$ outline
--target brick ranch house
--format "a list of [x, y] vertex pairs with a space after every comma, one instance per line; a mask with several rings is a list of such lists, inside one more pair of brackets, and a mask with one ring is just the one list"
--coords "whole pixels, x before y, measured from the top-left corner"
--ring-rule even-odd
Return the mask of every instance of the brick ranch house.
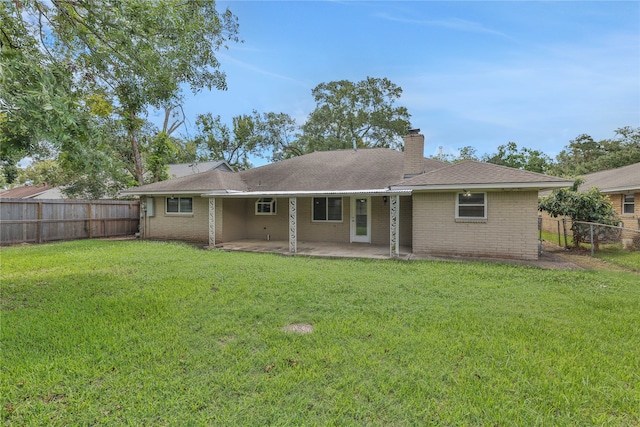
[[608, 195], [625, 228], [640, 230], [640, 186], [640, 163], [635, 163], [630, 165], [614, 169], [606, 170], [584, 175], [584, 183], [580, 185], [579, 190], [581, 191], [596, 187], [604, 194]]
[[424, 157], [424, 137], [417, 129], [404, 138], [404, 152], [380, 148], [318, 152], [239, 172], [213, 170], [130, 189], [123, 194], [141, 196], [140, 237], [152, 239], [176, 239], [207, 242], [210, 247], [247, 239], [288, 241], [289, 252], [296, 253], [298, 242], [328, 242], [351, 245], [356, 253], [359, 245], [388, 245], [390, 258], [398, 256], [401, 245], [416, 254], [447, 255], [535, 260], [538, 256], [537, 223], [538, 191], [570, 186], [570, 180], [474, 161], [451, 164]]

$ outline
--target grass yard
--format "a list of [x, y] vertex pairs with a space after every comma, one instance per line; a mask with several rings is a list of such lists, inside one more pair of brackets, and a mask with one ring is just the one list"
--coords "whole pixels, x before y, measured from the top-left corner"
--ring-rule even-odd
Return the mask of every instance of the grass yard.
[[[1, 249], [1, 425], [74, 425], [344, 425], [613, 426], [640, 426], [640, 276], [633, 273], [578, 271], [549, 271], [519, 266], [476, 263], [337, 260], [199, 250], [183, 244], [131, 241], [81, 241]], [[283, 326], [306, 322], [314, 327], [310, 335], [283, 331]]]
[[631, 251], [625, 250], [615, 245], [603, 245], [599, 250], [595, 252], [595, 257], [599, 258], [611, 263], [640, 272], [640, 251]]

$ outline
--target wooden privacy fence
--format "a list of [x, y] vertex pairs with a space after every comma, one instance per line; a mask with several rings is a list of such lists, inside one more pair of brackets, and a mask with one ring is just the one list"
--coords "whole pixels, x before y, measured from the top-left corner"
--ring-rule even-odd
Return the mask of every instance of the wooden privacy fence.
[[10, 199], [0, 198], [0, 245], [8, 245], [22, 243], [40, 243], [49, 241], [132, 235], [138, 232], [139, 220], [139, 201], [102, 200], [30, 199]]

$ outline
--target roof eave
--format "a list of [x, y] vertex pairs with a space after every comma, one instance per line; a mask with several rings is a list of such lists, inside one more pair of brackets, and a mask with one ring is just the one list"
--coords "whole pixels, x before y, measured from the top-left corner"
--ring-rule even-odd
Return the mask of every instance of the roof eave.
[[535, 182], [515, 183], [511, 182], [503, 183], [471, 183], [449, 184], [408, 185], [404, 185], [392, 186], [390, 189], [395, 191], [409, 189], [414, 191], [429, 190], [433, 191], [456, 190], [471, 190], [475, 189], [490, 190], [507, 190], [542, 190], [546, 189], [570, 187], [573, 183], [565, 181], [560, 182]]
[[223, 193], [217, 192], [210, 192], [202, 194], [203, 197], [243, 198], [248, 197], [297, 197], [318, 196], [347, 195], [376, 196], [411, 195], [411, 189], [401, 189], [397, 190], [385, 189], [364, 189], [362, 190], [324, 190], [302, 191], [262, 191], [240, 192]]
[[122, 191], [120, 194], [128, 196], [143, 196], [145, 195], [152, 196], [159, 195], [157, 196], [170, 195], [200, 195], [205, 192], [209, 192], [212, 190], [173, 190], [143, 191], [128, 190], [126, 191]]
[[618, 187], [606, 188], [599, 188], [602, 193], [616, 193], [634, 191], [640, 191], [640, 185], [633, 185], [631, 186]]

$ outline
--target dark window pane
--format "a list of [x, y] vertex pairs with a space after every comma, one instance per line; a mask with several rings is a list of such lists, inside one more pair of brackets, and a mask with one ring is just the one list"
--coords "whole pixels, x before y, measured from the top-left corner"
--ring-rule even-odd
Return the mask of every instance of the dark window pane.
[[328, 198], [328, 220], [333, 221], [342, 221], [342, 198]]
[[314, 206], [313, 207], [313, 220], [318, 221], [322, 221], [326, 220], [326, 198], [314, 198], [313, 201]]
[[484, 216], [484, 206], [459, 206], [459, 217], [468, 217], [483, 218]]
[[167, 212], [170, 213], [175, 213], [179, 212], [178, 207], [179, 198], [167, 198]]
[[624, 197], [623, 208], [623, 213], [628, 214], [633, 214], [634, 212], [634, 195], [632, 194], [627, 194], [622, 197]]
[[480, 205], [484, 204], [484, 193], [472, 193], [466, 196], [464, 192], [463, 194], [459, 194], [459, 204], [463, 204], [465, 205], [469, 204], [476, 205]]
[[192, 211], [192, 198], [180, 198], [180, 212], [183, 213], [191, 213]]

